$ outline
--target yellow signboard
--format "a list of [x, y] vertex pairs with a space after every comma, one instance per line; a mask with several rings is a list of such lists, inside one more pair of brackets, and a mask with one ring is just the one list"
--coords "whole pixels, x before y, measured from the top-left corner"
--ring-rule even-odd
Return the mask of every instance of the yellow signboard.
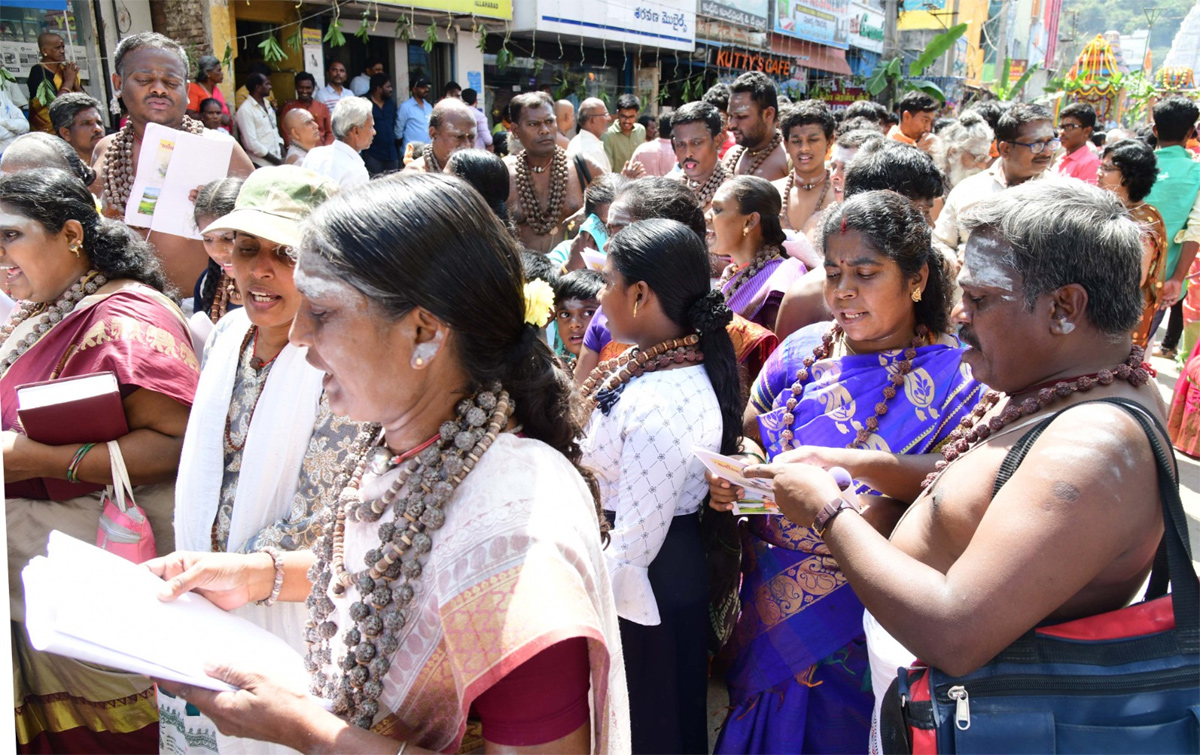
[[379, 0], [380, 4], [452, 13], [510, 20], [512, 19], [512, 0], [418, 0], [414, 1], [394, 0]]

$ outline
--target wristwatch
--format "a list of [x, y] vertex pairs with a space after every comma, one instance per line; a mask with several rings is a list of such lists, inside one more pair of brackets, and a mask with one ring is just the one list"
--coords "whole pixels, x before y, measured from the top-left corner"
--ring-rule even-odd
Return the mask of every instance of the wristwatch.
[[822, 537], [829, 524], [837, 515], [846, 510], [852, 510], [856, 512], [860, 512], [859, 507], [844, 498], [839, 496], [826, 504], [818, 514], [810, 527], [817, 535]]

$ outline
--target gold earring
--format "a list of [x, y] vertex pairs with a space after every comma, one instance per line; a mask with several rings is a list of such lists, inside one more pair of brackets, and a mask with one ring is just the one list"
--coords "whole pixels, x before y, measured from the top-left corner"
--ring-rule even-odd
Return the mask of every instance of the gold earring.
[[75, 241], [69, 248], [72, 253], [78, 258], [79, 258], [82, 250], [82, 246], [79, 241]]
[[920, 289], [914, 289], [911, 294], [911, 298], [914, 303], [920, 302], [922, 298], [922, 294]]
[[633, 317], [636, 318], [637, 316], [638, 305], [639, 303], [636, 299], [634, 304], [633, 311]]

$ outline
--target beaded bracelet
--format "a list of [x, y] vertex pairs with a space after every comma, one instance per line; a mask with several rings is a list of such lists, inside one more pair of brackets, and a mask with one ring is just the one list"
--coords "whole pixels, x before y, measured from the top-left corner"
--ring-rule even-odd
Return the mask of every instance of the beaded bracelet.
[[261, 550], [272, 558], [275, 570], [275, 576], [273, 586], [270, 594], [266, 599], [255, 601], [255, 604], [266, 607], [270, 607], [277, 601], [282, 589], [284, 578], [284, 564], [280, 553], [276, 548], [267, 546]]
[[96, 444], [94, 443], [86, 443], [79, 448], [72, 458], [67, 468], [66, 475], [67, 482], [75, 483], [79, 482], [77, 475], [79, 466], [83, 458]]

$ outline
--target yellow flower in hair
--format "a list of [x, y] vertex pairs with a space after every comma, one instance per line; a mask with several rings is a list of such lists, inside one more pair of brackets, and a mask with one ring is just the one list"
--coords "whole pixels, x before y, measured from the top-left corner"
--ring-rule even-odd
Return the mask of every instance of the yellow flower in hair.
[[555, 301], [553, 289], [545, 280], [536, 279], [525, 283], [524, 288], [525, 311], [524, 322], [542, 328], [546, 326], [551, 317]]

